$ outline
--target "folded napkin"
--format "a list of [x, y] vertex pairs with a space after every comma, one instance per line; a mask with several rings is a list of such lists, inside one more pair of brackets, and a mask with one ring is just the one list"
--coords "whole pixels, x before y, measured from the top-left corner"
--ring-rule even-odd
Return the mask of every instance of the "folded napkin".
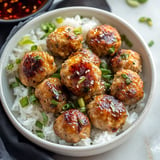
[[[38, 160], [53, 160], [54, 154], [46, 150], [39, 147], [28, 140], [15, 129], [9, 120], [4, 111], [2, 107], [2, 104], [0, 102], [0, 153], [0, 160], [33, 160], [31, 159]], [[49, 9], [50, 10], [63, 7], [72, 6], [87, 6], [94, 7], [102, 9], [109, 11], [111, 11], [110, 7], [109, 6], [105, 0], [64, 0], [53, 4]], [[23, 26], [28, 20], [24, 22], [20, 22], [19, 24], [0, 24], [0, 49], [1, 47], [0, 54], [1, 54], [7, 42], [17, 30]]]

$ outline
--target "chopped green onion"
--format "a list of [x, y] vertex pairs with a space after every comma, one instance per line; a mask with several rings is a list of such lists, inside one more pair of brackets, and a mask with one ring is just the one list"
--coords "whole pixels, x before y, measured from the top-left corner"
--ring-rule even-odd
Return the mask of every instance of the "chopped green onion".
[[127, 4], [132, 7], [137, 7], [141, 4], [137, 1], [139, 0], [126, 0]]
[[149, 26], [152, 26], [153, 25], [152, 20], [151, 18], [147, 18], [147, 20], [146, 21]]
[[34, 57], [35, 61], [36, 59], [37, 61], [42, 59], [42, 57], [38, 55]]
[[111, 74], [112, 73], [111, 70], [102, 68], [100, 68], [102, 72], [102, 74]]
[[72, 108], [75, 108], [75, 105], [70, 101], [62, 107], [62, 111], [63, 109], [64, 111]]
[[16, 64], [20, 64], [21, 63], [21, 59], [16, 59]]
[[128, 78], [126, 80], [126, 84], [129, 85], [132, 81]]
[[129, 54], [124, 54], [126, 53], [122, 54], [119, 56], [123, 59], [127, 60], [129, 56]]
[[60, 73], [55, 73], [50, 76], [52, 77], [61, 79]]
[[137, 1], [141, 3], [145, 3], [149, 0], [139, 0]]
[[42, 23], [41, 28], [45, 33], [40, 39], [44, 39], [46, 37], [52, 32], [56, 29], [56, 27], [54, 23], [45, 23], [47, 24], [43, 24]]
[[152, 19], [147, 17], [140, 17], [139, 20], [139, 22], [149, 24], [147, 25], [152, 26]]
[[38, 49], [37, 45], [32, 45], [31, 47], [31, 51], [34, 51]]
[[52, 105], [50, 106], [55, 107], [60, 103], [55, 100], [53, 98], [51, 101], [51, 102]]
[[86, 111], [86, 107], [82, 107], [78, 110], [80, 110], [80, 112], [85, 113]]
[[26, 87], [20, 80], [18, 77], [15, 77], [17, 82], [23, 86]]
[[111, 84], [104, 81], [104, 85], [106, 89], [109, 89], [111, 85]]
[[36, 130], [36, 135], [41, 138], [44, 138], [45, 137], [42, 131], [40, 130]]
[[85, 102], [83, 98], [79, 98], [78, 100], [78, 104], [80, 107], [81, 108], [85, 107]]
[[10, 85], [11, 88], [15, 88], [19, 86], [19, 83], [17, 82], [12, 82]]
[[59, 24], [63, 23], [64, 19], [61, 17], [57, 17], [56, 20], [57, 23]]
[[132, 82], [128, 76], [129, 75], [123, 74], [120, 75], [125, 79], [127, 79], [125, 81], [128, 86], [131, 82]]
[[64, 110], [66, 110], [70, 109], [70, 105], [68, 103], [66, 104], [61, 108]]
[[128, 75], [125, 74], [121, 74], [121, 75], [124, 79], [128, 78]]
[[48, 121], [48, 117], [45, 112], [40, 113], [42, 114], [43, 120], [43, 124], [46, 125]]
[[7, 70], [12, 70], [14, 66], [14, 64], [8, 64], [7, 66]]
[[29, 97], [29, 102], [34, 104], [37, 100], [36, 96], [34, 95], [36, 94], [31, 94]]
[[24, 36], [18, 43], [18, 45], [22, 46], [25, 45], [30, 44], [34, 44], [34, 43], [30, 38], [29, 36]]
[[113, 75], [102, 75], [102, 77], [108, 80], [109, 80], [113, 79]]
[[154, 45], [154, 41], [152, 39], [148, 44], [149, 47], [152, 47]]
[[101, 68], [107, 69], [108, 67], [107, 63], [105, 62], [107, 61], [101, 61], [100, 65], [100, 69]]
[[80, 27], [76, 28], [73, 30], [74, 34], [78, 35], [82, 33], [82, 29], [83, 28]]
[[87, 79], [86, 78], [85, 76], [81, 76], [78, 82], [78, 84], [80, 84]]
[[110, 49], [109, 47], [108, 53], [111, 54], [115, 52], [115, 47], [111, 47]]
[[36, 126], [37, 127], [41, 129], [43, 128], [43, 124], [39, 121], [37, 120], [35, 124]]
[[22, 97], [19, 102], [20, 102], [21, 106], [22, 107], [26, 107], [29, 103], [27, 95], [26, 97]]

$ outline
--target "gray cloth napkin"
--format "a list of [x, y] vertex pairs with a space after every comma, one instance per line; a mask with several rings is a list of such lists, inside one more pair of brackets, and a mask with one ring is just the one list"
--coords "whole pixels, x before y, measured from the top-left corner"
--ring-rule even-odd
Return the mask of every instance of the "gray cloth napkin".
[[[54, 154], [41, 148], [29, 141], [15, 129], [9, 120], [4, 111], [2, 107], [2, 104], [0, 102], [0, 154], [0, 160], [33, 160], [31, 159], [38, 160], [53, 160]], [[109, 6], [105, 0], [64, 0], [57, 3], [53, 3], [53, 5], [47, 10], [52, 10], [58, 8], [70, 6], [87, 6], [99, 8], [109, 11], [111, 11], [110, 7]], [[0, 56], [2, 52], [9, 39], [25, 24], [31, 19], [29, 19], [25, 21], [24, 22], [8, 24], [0, 24]]]

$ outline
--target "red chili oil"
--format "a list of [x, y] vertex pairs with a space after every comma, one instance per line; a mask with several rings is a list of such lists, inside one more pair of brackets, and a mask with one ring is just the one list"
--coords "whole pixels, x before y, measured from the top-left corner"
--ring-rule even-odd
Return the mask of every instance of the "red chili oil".
[[11, 19], [15, 19], [22, 18], [34, 13], [40, 9], [47, 1], [48, 0], [0, 0], [0, 19], [8, 20]]

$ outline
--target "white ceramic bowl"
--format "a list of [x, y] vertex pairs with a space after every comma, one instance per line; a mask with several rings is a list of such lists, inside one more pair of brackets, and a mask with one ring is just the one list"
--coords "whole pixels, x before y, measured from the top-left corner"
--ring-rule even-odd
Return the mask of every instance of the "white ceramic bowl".
[[[142, 121], [145, 120], [144, 117], [147, 116], [147, 113], [152, 103], [152, 96], [154, 95], [155, 85], [155, 72], [154, 63], [150, 51], [141, 36], [137, 32], [134, 28], [125, 21], [119, 17], [111, 13], [101, 10], [93, 8], [85, 7], [71, 7], [69, 8], [58, 9], [44, 14], [32, 20], [21, 28], [9, 41], [2, 54], [1, 60], [0, 73], [1, 99], [6, 113], [13, 124], [17, 129], [22, 134], [31, 141], [40, 146], [54, 152], [65, 155], [74, 156], [87, 156], [99, 154], [109, 150], [123, 143], [137, 128]], [[140, 114], [138, 119], [125, 131], [112, 140], [108, 144], [107, 142], [102, 144], [95, 145], [89, 146], [68, 146], [57, 144], [55, 144], [39, 138], [23, 127], [21, 125], [16, 119], [12, 113], [10, 109], [13, 103], [14, 98], [8, 86], [8, 82], [7, 75], [5, 69], [8, 63], [9, 55], [22, 35], [26, 33], [32, 28], [38, 27], [42, 23], [49, 21], [58, 16], [74, 16], [78, 14], [84, 16], [95, 17], [103, 23], [109, 24], [115, 26], [120, 33], [124, 33], [133, 44], [133, 49], [141, 54], [143, 62], [143, 74], [145, 97], [144, 101], [145, 105], [144, 110]]]

